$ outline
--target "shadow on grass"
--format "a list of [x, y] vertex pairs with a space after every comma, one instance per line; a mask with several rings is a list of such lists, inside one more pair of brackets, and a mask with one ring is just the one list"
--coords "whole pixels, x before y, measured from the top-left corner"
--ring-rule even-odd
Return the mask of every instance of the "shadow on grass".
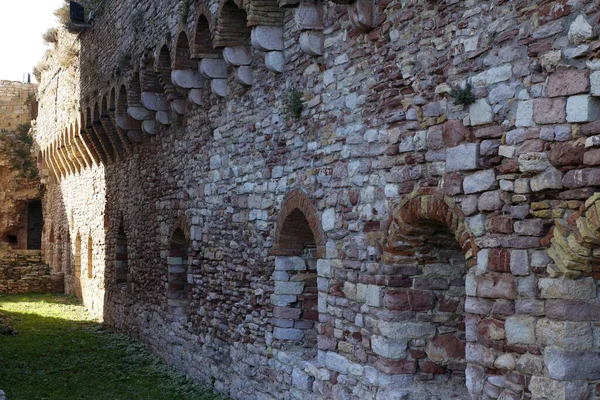
[[[57, 296], [37, 295], [33, 296], [0, 296], [0, 311], [20, 333], [16, 336], [0, 336], [0, 388], [4, 390], [10, 400], [64, 400], [77, 399], [101, 400], [106, 399], [139, 400], [211, 400], [224, 399], [188, 379], [164, 364], [141, 344], [124, 334], [115, 333], [101, 324], [90, 319], [86, 321], [69, 319], [76, 301], [69, 296]], [[66, 319], [40, 315], [46, 308], [54, 314], [65, 314]], [[32, 301], [41, 307], [41, 311], [29, 312]], [[27, 307], [26, 312], [17, 312], [20, 307]]]

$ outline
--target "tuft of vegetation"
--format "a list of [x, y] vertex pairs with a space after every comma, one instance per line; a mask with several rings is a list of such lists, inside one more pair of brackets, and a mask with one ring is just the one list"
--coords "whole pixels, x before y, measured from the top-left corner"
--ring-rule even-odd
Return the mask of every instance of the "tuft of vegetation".
[[55, 45], [55, 47], [58, 43], [59, 38], [58, 33], [58, 29], [53, 27], [54, 28], [49, 28], [42, 36], [44, 43], [48, 45]]
[[467, 82], [464, 88], [455, 88], [451, 90], [450, 95], [454, 100], [454, 104], [459, 105], [463, 105], [467, 106], [472, 104], [476, 102], [476, 99], [472, 92], [472, 85]]
[[31, 150], [33, 143], [33, 138], [30, 132], [31, 124], [23, 124], [18, 126], [16, 130], [11, 132], [0, 129], [0, 153], [9, 160], [13, 168], [19, 171], [19, 177], [29, 180], [34, 180], [38, 179], [38, 173], [36, 163], [31, 154]]
[[302, 100], [302, 93], [294, 87], [291, 87], [288, 91], [284, 98], [285, 105], [285, 109], [288, 114], [295, 118], [300, 118], [302, 112], [304, 107]]
[[[55, 10], [54, 14], [58, 19], [61, 25], [67, 30], [71, 31], [70, 8], [70, 4], [69, 0], [65, 0], [64, 4], [60, 8]], [[88, 13], [98, 6], [98, 5], [101, 0], [78, 0], [78, 3], [84, 6], [85, 12]]]
[[30, 106], [35, 102], [36, 98], [36, 97], [35, 93], [29, 93], [24, 102], [24, 103], [26, 106]]
[[183, 0], [183, 2], [179, 9], [180, 22], [184, 24], [186, 24], [187, 23], [190, 12], [190, 0]]
[[222, 396], [215, 394], [164, 364], [158, 357], [152, 355], [143, 345], [124, 334], [115, 332], [98, 322], [86, 312], [84, 308], [75, 297], [64, 295], [0, 295], [0, 310], [8, 316], [12, 325], [19, 330], [19, 335], [0, 337], [0, 373], [3, 388], [10, 399], [36, 399], [59, 400], [67, 399], [190, 400], [227, 400]]
[[70, 46], [65, 48], [61, 48], [59, 52], [59, 61], [62, 68], [67, 69], [71, 67], [76, 67], [80, 64], [77, 61], [79, 57], [79, 50], [72, 46]]
[[121, 53], [118, 58], [117, 61], [117, 65], [115, 66], [114, 73], [115, 76], [121, 76], [123, 73], [131, 68], [131, 62], [132, 58], [130, 54], [128, 53]]

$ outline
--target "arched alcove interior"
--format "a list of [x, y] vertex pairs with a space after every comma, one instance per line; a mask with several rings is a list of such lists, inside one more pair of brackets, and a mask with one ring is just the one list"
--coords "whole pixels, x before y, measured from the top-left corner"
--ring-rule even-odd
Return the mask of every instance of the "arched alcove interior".
[[158, 77], [158, 80], [163, 91], [167, 96], [168, 100], [172, 100], [178, 97], [174, 86], [171, 80], [171, 58], [170, 54], [169, 49], [167, 45], [163, 45], [160, 50], [159, 55], [158, 63], [156, 72]]
[[273, 331], [274, 345], [286, 350], [303, 351], [307, 357], [316, 355], [317, 345], [317, 325], [319, 320], [318, 303], [317, 270], [318, 257], [322, 257], [324, 244], [323, 235], [318, 226], [316, 215], [309, 199], [300, 190], [290, 194], [283, 205], [278, 221], [275, 234], [274, 253], [276, 254], [275, 267], [272, 277], [274, 284], [274, 294], [272, 298], [273, 308]]
[[222, 5], [218, 15], [216, 33], [214, 43], [215, 47], [246, 46], [250, 45], [251, 27], [248, 26], [247, 15], [245, 11], [237, 6], [233, 0], [226, 0]]
[[128, 104], [137, 107], [141, 106], [141, 92], [140, 75], [138, 71], [135, 71], [129, 83], [129, 88], [126, 92], [126, 98], [125, 111]]
[[175, 51], [175, 57], [173, 65], [173, 70], [193, 69], [197, 70], [198, 64], [191, 59], [192, 54], [191, 53], [189, 41], [186, 33], [183, 31], [178, 35]]
[[116, 258], [115, 262], [116, 272], [116, 281], [117, 285], [127, 286], [129, 275], [128, 250], [128, 239], [122, 224], [119, 228], [116, 239]]
[[202, 14], [200, 14], [196, 23], [194, 35], [194, 42], [192, 58], [196, 59], [207, 58], [219, 58], [219, 53], [213, 46], [211, 32], [209, 22], [206, 16]]
[[467, 270], [466, 253], [472, 258], [471, 242], [460, 223], [461, 215], [459, 210], [449, 207], [443, 196], [416, 195], [394, 208], [384, 243], [384, 270], [390, 283], [382, 290], [383, 309], [391, 315], [409, 315], [411, 322], [418, 323], [422, 331], [406, 343], [406, 352], [397, 359], [391, 359], [383, 348], [384, 344], [395, 343], [403, 334], [394, 330], [395, 323], [384, 322], [375, 325], [372, 350], [378, 358], [376, 365], [382, 372], [391, 372], [400, 363], [406, 363], [416, 368], [415, 374], [432, 383], [438, 382], [434, 376], [450, 381], [467, 396], [464, 374], [466, 369], [465, 352], [466, 341], [465, 332], [465, 281]]
[[189, 302], [188, 296], [189, 286], [187, 279], [188, 269], [188, 255], [189, 243], [183, 231], [178, 227], [171, 236], [169, 243], [169, 247], [167, 261], [167, 273], [168, 277], [167, 288], [168, 311], [169, 315], [175, 318], [180, 317], [186, 318], [187, 314]]

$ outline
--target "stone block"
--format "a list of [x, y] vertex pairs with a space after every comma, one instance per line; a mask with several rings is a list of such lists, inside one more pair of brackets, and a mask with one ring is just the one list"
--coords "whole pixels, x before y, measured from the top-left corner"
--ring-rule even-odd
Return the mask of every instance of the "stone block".
[[548, 154], [541, 152], [530, 152], [523, 154], [519, 155], [518, 160], [519, 164], [519, 168], [521, 172], [542, 172], [546, 170], [551, 166], [548, 160]]
[[511, 250], [510, 263], [510, 270], [513, 275], [527, 275], [530, 273], [529, 256], [527, 250]]
[[171, 110], [177, 114], [179, 115], [183, 115], [190, 110], [191, 106], [187, 101], [186, 99], [179, 99], [179, 98], [171, 101]]
[[465, 343], [452, 334], [436, 336], [428, 342], [425, 351], [430, 360], [438, 364], [445, 365], [453, 361], [458, 361], [464, 359], [465, 355]]
[[298, 368], [294, 368], [292, 372], [292, 386], [306, 392], [312, 392], [312, 388], [315, 378], [307, 374], [302, 370]]
[[493, 112], [491, 107], [485, 99], [478, 99], [475, 103], [471, 104], [469, 108], [470, 120], [472, 126], [484, 125], [493, 122]]
[[166, 111], [162, 110], [160, 110], [156, 112], [155, 117], [155, 121], [162, 125], [170, 125], [172, 121], [172, 116], [170, 110]]
[[203, 99], [204, 95], [204, 93], [202, 89], [190, 89], [188, 93], [188, 101], [193, 104], [198, 105], [203, 105], [204, 103]]
[[507, 343], [512, 344], [535, 344], [536, 342], [535, 330], [536, 318], [525, 316], [513, 316], [506, 319], [505, 326]]
[[559, 320], [582, 321], [596, 321], [600, 320], [600, 305], [595, 303], [578, 300], [565, 300], [558, 299], [554, 300], [546, 300], [546, 316], [549, 318]]
[[210, 82], [211, 93], [215, 94], [217, 96], [222, 98], [227, 97], [229, 92], [227, 79], [212, 79]]
[[580, 144], [582, 143], [556, 143], [552, 148], [548, 156], [549, 160], [553, 165], [557, 167], [561, 166], [574, 165], [581, 165], [583, 161], [585, 151], [585, 147]]
[[597, 98], [590, 95], [576, 95], [568, 98], [567, 103], [567, 121], [573, 123], [577, 123], [594, 121], [600, 119], [600, 99]]
[[591, 277], [583, 277], [576, 279], [560, 278], [556, 279], [552, 278], [540, 278], [538, 284], [541, 298], [548, 299], [592, 299], [596, 297], [596, 285], [594, 279]]
[[501, 197], [502, 191], [500, 190], [491, 191], [485, 192], [481, 194], [478, 200], [478, 207], [480, 211], [492, 211], [497, 210], [502, 208], [504, 204]]
[[446, 150], [446, 172], [460, 171], [463, 170], [473, 170], [478, 168], [478, 162], [479, 148], [477, 143], [464, 143], [460, 145]]
[[407, 350], [407, 341], [400, 341], [392, 340], [382, 336], [374, 335], [371, 338], [371, 346], [374, 353], [383, 357], [391, 359], [402, 359], [406, 358]]
[[146, 120], [142, 122], [142, 131], [147, 134], [152, 135], [156, 134], [156, 121], [154, 120]]
[[547, 189], [561, 189], [563, 186], [563, 173], [560, 171], [552, 167], [550, 167], [545, 171], [531, 178], [530, 183], [531, 191], [536, 192], [543, 191]]
[[241, 66], [250, 65], [252, 61], [252, 54], [250, 48], [246, 46], [235, 46], [233, 47], [226, 47], [222, 49], [223, 58], [226, 63], [230, 65], [237, 66]]
[[345, 357], [337, 353], [333, 352], [327, 352], [325, 359], [325, 366], [329, 369], [338, 372], [345, 375], [348, 371], [349, 364], [349, 360]]
[[284, 51], [283, 28], [278, 26], [270, 26], [260, 25], [254, 27], [251, 32], [251, 42], [253, 47], [260, 51], [267, 52], [279, 52]]
[[492, 300], [485, 299], [481, 298], [471, 297], [467, 297], [465, 301], [465, 312], [478, 315], [485, 315], [489, 314], [491, 310], [494, 303]]
[[593, 35], [592, 27], [584, 17], [580, 14], [570, 25], [568, 33], [568, 38], [570, 43], [574, 45], [578, 45], [587, 41], [591, 39]]
[[443, 141], [446, 147], [454, 147], [458, 145], [463, 142], [466, 134], [467, 130], [464, 126], [461, 121], [457, 120], [451, 120], [443, 123], [442, 135]]
[[580, 400], [586, 398], [588, 383], [583, 380], [574, 380], [569, 382], [556, 380], [542, 376], [532, 376], [529, 386], [529, 389], [534, 399], [559, 400]]
[[166, 95], [161, 93], [147, 92], [141, 92], [141, 98], [142, 104], [146, 109], [154, 111], [166, 111], [170, 110], [170, 105]]
[[252, 86], [253, 82], [253, 71], [251, 67], [249, 66], [241, 66], [235, 69], [235, 77], [237, 81], [241, 84], [245, 86]]
[[600, 96], [600, 71], [594, 71], [590, 76], [590, 94], [593, 96]]
[[544, 351], [544, 361], [548, 369], [549, 376], [554, 379], [561, 380], [573, 380], [584, 379], [595, 380], [600, 379], [600, 353], [589, 351], [569, 351], [565, 349], [561, 349], [550, 347]]
[[495, 172], [492, 168], [487, 170], [479, 171], [469, 175], [464, 178], [463, 183], [463, 189], [465, 194], [477, 193], [492, 189], [497, 185], [496, 179]]
[[271, 302], [274, 306], [276, 306], [285, 307], [292, 303], [296, 302], [297, 300], [297, 296], [293, 295], [283, 295], [273, 294], [270, 296]]
[[332, 277], [332, 265], [331, 261], [323, 259], [318, 259], [317, 262], [317, 272], [318, 276], [323, 277], [328, 277], [326, 278]]
[[516, 366], [517, 371], [527, 374], [532, 375], [538, 375], [542, 373], [544, 365], [543, 357], [530, 354], [527, 353], [522, 355], [517, 359]]
[[127, 110], [127, 114], [132, 118], [138, 121], [148, 120], [154, 118], [153, 113], [149, 110], [143, 107], [128, 107]]
[[273, 333], [273, 338], [280, 340], [289, 340], [298, 341], [303, 339], [304, 335], [304, 331], [300, 329], [275, 327]]
[[533, 100], [525, 100], [523, 101], [519, 101], [517, 107], [515, 126], [518, 127], [529, 127], [533, 125]]
[[422, 322], [405, 322], [379, 321], [375, 323], [380, 334], [388, 338], [400, 341], [408, 341], [412, 339], [423, 338], [429, 338], [434, 336], [436, 332], [436, 328], [434, 324]]
[[201, 89], [204, 87], [205, 81], [203, 77], [199, 73], [197, 70], [186, 69], [184, 70], [173, 70], [171, 73], [171, 79], [173, 84], [181, 88], [186, 89]]
[[289, 282], [275, 281], [274, 290], [274, 294], [291, 295], [299, 295], [303, 293], [304, 287], [304, 282]]
[[541, 344], [548, 346], [555, 346], [566, 350], [575, 351], [584, 351], [591, 350], [593, 345], [593, 336], [591, 327], [589, 322], [557, 321], [544, 318], [537, 321], [536, 329], [536, 335]]
[[213, 79], [227, 79], [227, 66], [226, 62], [222, 59], [213, 59], [205, 58], [200, 61], [199, 66], [199, 71], [204, 78]]
[[536, 124], [551, 124], [564, 123], [566, 119], [566, 104], [564, 98], [540, 98], [534, 100], [533, 118]]
[[517, 293], [516, 288], [516, 283], [515, 279], [512, 275], [504, 274], [500, 274], [496, 275], [488, 275], [477, 277], [477, 292], [478, 296], [486, 298], [495, 298], [514, 299]]
[[284, 57], [283, 52], [277, 51], [272, 51], [265, 54], [265, 62], [267, 69], [273, 72], [280, 73], [284, 72], [285, 61]]
[[550, 97], [569, 96], [589, 91], [590, 85], [589, 72], [585, 70], [570, 69], [552, 73], [548, 79], [548, 94]]
[[306, 263], [303, 258], [299, 257], [291, 256], [279, 256], [275, 258], [275, 271], [303, 271], [307, 270]]
[[334, 229], [335, 228], [336, 218], [335, 209], [333, 208], [328, 208], [323, 212], [322, 217], [322, 226], [324, 231], [330, 231]]
[[321, 30], [324, 28], [323, 21], [323, 16], [322, 9], [319, 5], [303, 2], [294, 10], [294, 18], [296, 25], [299, 30]]
[[307, 54], [313, 56], [319, 56], [323, 55], [324, 49], [324, 41], [322, 32], [312, 31], [306, 31], [301, 33], [299, 41], [302, 51]]

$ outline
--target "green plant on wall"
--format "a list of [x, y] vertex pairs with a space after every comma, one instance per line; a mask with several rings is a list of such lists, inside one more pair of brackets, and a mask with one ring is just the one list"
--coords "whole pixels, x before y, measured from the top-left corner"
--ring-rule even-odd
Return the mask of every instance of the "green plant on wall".
[[454, 104], [459, 105], [463, 105], [467, 106], [472, 104], [476, 102], [476, 98], [472, 92], [472, 87], [471, 83], [466, 83], [465, 88], [455, 88], [451, 90], [450, 95], [454, 100]]
[[38, 172], [35, 162], [31, 154], [31, 150], [33, 143], [33, 138], [30, 132], [30, 124], [23, 124], [18, 126], [15, 131], [0, 131], [0, 153], [9, 160], [11, 166], [19, 171], [19, 176], [24, 179], [33, 180], [38, 178]]
[[302, 100], [302, 94], [299, 90], [292, 86], [288, 91], [284, 99], [284, 106], [287, 113], [291, 116], [297, 119], [301, 116], [304, 106]]
[[115, 67], [115, 71], [114, 69], [115, 76], [119, 76], [126, 71], [131, 68], [131, 62], [132, 58], [130, 54], [128, 53], [121, 53], [118, 58], [117, 60], [117, 64]]
[[182, 4], [179, 9], [180, 21], [181, 23], [186, 24], [189, 16], [190, 10], [190, 0], [184, 0]]

